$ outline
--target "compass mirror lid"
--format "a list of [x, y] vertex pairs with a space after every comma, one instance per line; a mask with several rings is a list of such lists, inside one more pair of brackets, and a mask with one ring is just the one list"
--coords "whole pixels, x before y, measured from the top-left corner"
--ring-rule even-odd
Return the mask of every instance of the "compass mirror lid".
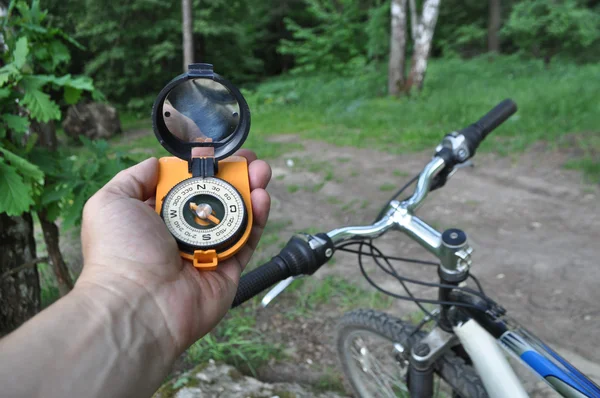
[[214, 72], [211, 64], [191, 64], [187, 72], [177, 77], [167, 84], [159, 94], [154, 104], [152, 117], [154, 132], [161, 145], [171, 153], [181, 159], [190, 160], [193, 147], [214, 147], [215, 159], [222, 159], [234, 153], [244, 142], [250, 129], [250, 112], [246, 101], [238, 89], [231, 83]]

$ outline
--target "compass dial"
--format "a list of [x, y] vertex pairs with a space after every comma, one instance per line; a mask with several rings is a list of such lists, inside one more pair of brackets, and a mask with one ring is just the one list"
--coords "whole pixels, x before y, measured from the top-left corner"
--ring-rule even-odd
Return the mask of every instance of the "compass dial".
[[214, 249], [218, 251], [225, 250], [235, 244], [245, 229], [247, 220], [247, 211], [240, 193], [229, 183], [221, 179], [212, 177], [208, 178], [193, 177], [185, 180], [174, 186], [164, 199], [161, 211], [161, 215], [167, 227], [178, 243], [181, 250], [190, 254], [197, 250], [205, 250]]

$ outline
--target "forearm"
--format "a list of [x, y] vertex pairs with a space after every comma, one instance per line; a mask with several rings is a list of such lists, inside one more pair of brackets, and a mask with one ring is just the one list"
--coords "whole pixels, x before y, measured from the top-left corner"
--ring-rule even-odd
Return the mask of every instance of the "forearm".
[[111, 290], [95, 285], [78, 286], [69, 294], [0, 341], [0, 383], [3, 395], [13, 397], [150, 397], [168, 373], [176, 352], [169, 341], [168, 330], [160, 324], [144, 324], [149, 319], [158, 319], [162, 317], [148, 317], [148, 312], [159, 311], [147, 294], [140, 293], [135, 297], [121, 298]]

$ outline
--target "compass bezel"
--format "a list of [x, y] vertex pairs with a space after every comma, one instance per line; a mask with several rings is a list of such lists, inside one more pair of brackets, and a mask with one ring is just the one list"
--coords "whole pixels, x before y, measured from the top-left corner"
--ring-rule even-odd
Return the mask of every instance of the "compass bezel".
[[[161, 206], [160, 215], [170, 233], [176, 241], [181, 251], [191, 255], [198, 250], [206, 251], [213, 249], [219, 252], [226, 251], [236, 244], [245, 232], [247, 228], [248, 218], [248, 211], [243, 197], [237, 188], [228, 182], [222, 179], [214, 177], [207, 178], [193, 177], [184, 180], [173, 186], [165, 196]], [[214, 186], [219, 186], [228, 188], [231, 194], [237, 196], [229, 201], [234, 201], [240, 211], [231, 212], [226, 210], [224, 214], [223, 221], [225, 224], [227, 218], [234, 213], [239, 213], [234, 216], [240, 221], [235, 223], [235, 232], [227, 234], [225, 239], [215, 241], [215, 239], [207, 239], [205, 244], [201, 239], [193, 243], [182, 239], [171, 224], [170, 219], [175, 217], [165, 217], [173, 211], [181, 211], [190, 198], [199, 194], [203, 194], [212, 196], [218, 200], [227, 208], [228, 204], [228, 200], [222, 198], [218, 196], [226, 194], [211, 191], [207, 188], [193, 190], [186, 193], [189, 196], [183, 196], [180, 200], [182, 205], [174, 209], [169, 206], [172, 195], [177, 195], [178, 191], [194, 184], [208, 184]], [[220, 231], [218, 226], [207, 230], [198, 229], [196, 233], [201, 235], [214, 234]], [[176, 214], [177, 221], [184, 223], [190, 228], [197, 229], [197, 227], [189, 224], [183, 214]]]

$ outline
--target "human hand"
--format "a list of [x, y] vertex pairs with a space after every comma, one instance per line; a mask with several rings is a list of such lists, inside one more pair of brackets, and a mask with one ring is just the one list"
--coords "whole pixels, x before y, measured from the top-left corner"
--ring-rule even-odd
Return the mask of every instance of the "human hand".
[[270, 198], [265, 189], [271, 177], [271, 170], [266, 162], [257, 159], [253, 152], [241, 149], [237, 154], [248, 159], [254, 223], [248, 242], [235, 256], [219, 264], [216, 271], [199, 272], [190, 262], [181, 258], [176, 242], [153, 207], [158, 175], [158, 163], [156, 159], [149, 159], [120, 173], [107, 184], [87, 202], [83, 212], [82, 240], [84, 267], [75, 289], [80, 291], [103, 292], [100, 296], [117, 300], [123, 305], [123, 311], [131, 311], [132, 321], [141, 324], [160, 340], [163, 347], [174, 358], [195, 341], [208, 332], [220, 321], [230, 307], [236, 292], [240, 274], [248, 262], [259, 240], [267, 220], [270, 206]]

